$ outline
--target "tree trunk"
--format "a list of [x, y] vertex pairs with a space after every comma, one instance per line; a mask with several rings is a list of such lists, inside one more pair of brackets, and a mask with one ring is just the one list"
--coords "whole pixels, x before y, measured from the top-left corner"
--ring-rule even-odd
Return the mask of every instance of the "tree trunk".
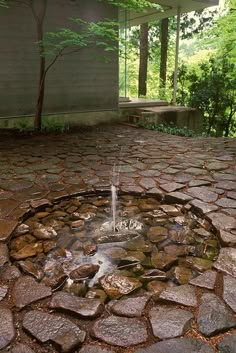
[[160, 88], [160, 93], [166, 93], [161, 91], [165, 91], [166, 84], [167, 68], [167, 62], [168, 42], [168, 35], [169, 19], [167, 18], [165, 18], [161, 20], [161, 32], [160, 30], [161, 36], [161, 50], [160, 69], [160, 76], [159, 74], [160, 81], [159, 90]]
[[140, 51], [139, 72], [138, 93], [139, 98], [141, 96], [146, 96], [147, 90], [147, 77], [148, 57], [148, 32], [149, 28], [148, 27], [148, 23], [145, 23], [140, 25]]
[[[37, 101], [35, 112], [34, 124], [34, 128], [37, 130], [41, 130], [42, 120], [42, 115], [44, 99], [45, 87], [46, 66], [46, 62], [45, 58], [42, 54], [44, 50], [44, 48], [42, 44], [40, 42], [39, 47], [39, 56], [40, 60], [39, 81]], [[32, 2], [31, 0], [31, 9], [35, 19], [37, 26], [37, 40], [42, 42], [43, 38], [43, 28], [44, 20], [46, 12], [47, 4], [47, 0], [40, 0], [40, 5], [37, 1], [33, 0]], [[39, 9], [38, 10], [37, 5], [39, 5]]]

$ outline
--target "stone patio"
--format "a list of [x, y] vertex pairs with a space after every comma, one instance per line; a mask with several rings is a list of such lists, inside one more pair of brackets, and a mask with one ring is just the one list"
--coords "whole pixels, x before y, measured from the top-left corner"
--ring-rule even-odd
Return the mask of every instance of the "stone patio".
[[[228, 138], [184, 138], [121, 125], [95, 127], [90, 130], [65, 134], [25, 136], [1, 135], [0, 144], [0, 352], [23, 353], [53, 353], [57, 352], [98, 353], [236, 353], [236, 139]], [[185, 211], [192, 211], [204, 218], [203, 227], [215, 231], [222, 245], [219, 256], [211, 268], [189, 283], [171, 288], [159, 288], [159, 299], [155, 300], [150, 296], [138, 291], [133, 296], [124, 296], [118, 301], [105, 304], [97, 299], [88, 299], [70, 295], [62, 291], [56, 291], [28, 276], [11, 263], [7, 245], [16, 227], [30, 214], [64, 198], [94, 192], [98, 194], [109, 192], [114, 164], [119, 172], [119, 193], [142, 194], [154, 197], [163, 202], [164, 211], [169, 212], [167, 204], [179, 204]], [[127, 306], [127, 314], [121, 308]], [[129, 307], [134, 314], [129, 314]]]

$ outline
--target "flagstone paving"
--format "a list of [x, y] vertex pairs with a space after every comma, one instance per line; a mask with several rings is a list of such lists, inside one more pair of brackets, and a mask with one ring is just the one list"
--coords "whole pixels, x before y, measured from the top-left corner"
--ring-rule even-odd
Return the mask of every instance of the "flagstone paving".
[[[122, 125], [98, 127], [66, 134], [24, 136], [2, 135], [0, 141], [0, 352], [23, 353], [50, 353], [63, 352], [86, 353], [191, 353], [236, 353], [236, 156], [236, 138], [189, 138], [173, 136]], [[42, 273], [39, 265], [26, 260], [26, 255], [33, 258], [39, 252], [38, 245], [46, 252], [54, 247], [55, 231], [60, 225], [60, 217], [66, 216], [58, 210], [58, 220], [44, 227], [39, 226], [33, 235], [28, 234], [27, 224], [19, 224], [37, 210], [39, 219], [46, 216], [47, 207], [65, 198], [83, 194], [109, 192], [111, 183], [117, 185], [120, 194], [124, 193], [151, 196], [164, 204], [156, 210], [159, 218], [167, 214], [178, 217], [178, 207], [202, 217], [202, 227], [194, 234], [207, 239], [211, 230], [218, 236], [221, 246], [218, 258], [212, 265], [212, 261], [187, 255], [175, 268], [174, 275], [178, 283], [168, 288], [164, 269], [177, 261], [175, 248], [164, 248], [164, 252], [152, 254], [153, 266], [158, 269], [147, 276], [156, 276], [157, 280], [148, 282], [146, 293], [134, 279], [129, 280], [123, 289], [132, 286], [132, 294], [125, 291], [108, 303], [103, 289], [90, 290], [85, 299], [82, 286], [78, 283], [76, 296], [60, 289], [66, 278], [58, 272], [57, 283], [41, 283]], [[84, 219], [77, 218], [77, 206], [72, 205], [70, 211], [74, 218], [74, 228], [82, 228], [87, 217], [93, 217], [92, 209], [84, 210]], [[154, 245], [168, 237], [159, 224], [148, 236]], [[102, 279], [104, 287], [130, 277], [117, 277], [113, 274]], [[75, 278], [85, 271], [90, 271], [92, 277], [98, 268], [89, 266], [74, 273]], [[94, 244], [86, 244], [87, 255], [96, 252]], [[126, 257], [127, 251], [117, 246], [118, 258]], [[145, 200], [138, 206], [147, 213], [149, 204]], [[12, 239], [12, 233], [16, 251], [9, 253], [9, 243]], [[143, 252], [131, 249], [137, 258], [143, 261]], [[189, 255], [189, 246], [183, 244], [180, 251]], [[191, 269], [200, 275], [192, 279]], [[24, 252], [21, 251], [20, 241], [24, 242]], [[135, 205], [128, 209], [135, 214]], [[65, 233], [64, 244], [68, 241]], [[98, 203], [107, 201], [98, 199]], [[130, 263], [135, 260], [129, 258]]]

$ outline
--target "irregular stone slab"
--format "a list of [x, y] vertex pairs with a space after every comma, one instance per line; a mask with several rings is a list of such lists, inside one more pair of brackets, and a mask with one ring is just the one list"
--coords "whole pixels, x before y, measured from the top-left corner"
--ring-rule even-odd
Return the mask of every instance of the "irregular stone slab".
[[16, 227], [17, 226], [17, 222], [15, 221], [11, 221], [0, 219], [0, 241], [7, 241]]
[[29, 304], [52, 295], [52, 293], [51, 288], [48, 287], [41, 283], [37, 283], [34, 278], [27, 276], [21, 276], [16, 282], [13, 289], [13, 296], [15, 304], [15, 306], [19, 308], [23, 308]]
[[219, 206], [225, 208], [236, 208], [236, 200], [235, 200], [228, 198], [222, 198], [220, 199], [215, 203]]
[[171, 192], [181, 189], [185, 187], [185, 185], [183, 184], [172, 182], [171, 183], [163, 184], [160, 185], [160, 187], [164, 190], [169, 193], [170, 192]]
[[216, 280], [217, 273], [215, 271], [209, 270], [193, 279], [190, 282], [190, 284], [201, 287], [209, 289], [214, 289]]
[[0, 311], [0, 350], [5, 348], [6, 347], [11, 343], [14, 338], [16, 333], [15, 330], [14, 325], [12, 312], [9, 309], [1, 308]]
[[[227, 197], [228, 197], [232, 199], [236, 200], [236, 192], [234, 191], [229, 192], [227, 193]], [[235, 188], [236, 190], [236, 187]]]
[[28, 332], [35, 338], [42, 343], [50, 342], [51, 341], [57, 344], [60, 348], [62, 352], [68, 352], [71, 350], [76, 348], [80, 343], [84, 342], [86, 336], [86, 332], [80, 329], [79, 327], [69, 320], [59, 316], [53, 315], [39, 311], [33, 310], [28, 312], [27, 312], [23, 320], [23, 328]]
[[236, 249], [234, 248], [221, 248], [220, 251], [219, 255], [217, 259], [214, 263], [213, 266], [217, 269], [228, 274], [233, 276], [236, 277]]
[[4, 266], [5, 264], [9, 262], [9, 257], [8, 248], [6, 244], [0, 243], [0, 267]]
[[219, 212], [215, 213], [211, 213], [206, 216], [211, 220], [211, 221], [214, 227], [218, 230], [226, 230], [236, 229], [236, 219]]
[[232, 246], [236, 245], [236, 235], [233, 234], [225, 231], [224, 230], [220, 230], [219, 233], [219, 237], [221, 241], [223, 244], [224, 245], [228, 246]]
[[190, 285], [186, 284], [187, 285], [183, 285], [175, 287], [168, 288], [160, 294], [160, 299], [188, 306], [193, 306], [193, 307], [197, 306], [197, 299], [194, 287]]
[[192, 179], [189, 183], [189, 187], [193, 187], [202, 186], [210, 185], [212, 183], [206, 180], [196, 179], [193, 180]]
[[223, 181], [219, 181], [216, 185], [217, 188], [220, 188], [226, 190], [236, 190], [236, 182], [227, 180], [225, 181], [221, 180]]
[[144, 192], [143, 188], [139, 187], [141, 186], [133, 185], [121, 185], [121, 191], [125, 193], [128, 193], [139, 194], [143, 192]]
[[228, 164], [223, 162], [217, 161], [213, 162], [207, 163], [206, 167], [209, 171], [210, 170], [216, 171], [226, 169], [230, 166]]
[[115, 316], [110, 316], [110, 317], [96, 321], [93, 328], [93, 335], [97, 338], [109, 344], [116, 346], [123, 347], [127, 347], [143, 343], [147, 340], [148, 336], [147, 329], [145, 323], [135, 318], [126, 318]]
[[8, 286], [4, 285], [0, 285], [0, 301], [4, 299], [8, 291]]
[[97, 316], [101, 313], [103, 309], [103, 305], [102, 305], [100, 300], [98, 299], [90, 299], [78, 297], [62, 291], [54, 294], [51, 300], [50, 304], [50, 308], [55, 309], [62, 309], [78, 315], [81, 317], [88, 318], [92, 318]]
[[10, 352], [11, 353], [34, 353], [34, 351], [28, 346], [24, 344], [20, 343], [19, 343], [15, 345]]
[[156, 187], [156, 182], [152, 179], [154, 178], [142, 177], [139, 182], [140, 186], [143, 187], [143, 188], [148, 190]]
[[219, 353], [236, 353], [236, 335], [235, 333], [230, 335], [225, 336], [222, 340], [217, 343], [217, 346], [216, 346]]
[[155, 307], [149, 311], [149, 316], [154, 336], [161, 339], [172, 338], [177, 337], [182, 335], [191, 328], [191, 322], [194, 317], [194, 315], [188, 311], [180, 309], [166, 308], [162, 308]]
[[213, 335], [219, 333], [236, 326], [236, 320], [232, 314], [223, 302], [223, 301], [218, 298], [215, 294], [210, 293], [206, 293], [202, 295], [202, 296], [197, 319], [198, 327], [198, 331], [204, 335], [208, 337]]
[[176, 192], [172, 192], [165, 195], [165, 201], [167, 202], [174, 203], [178, 203], [183, 204], [187, 203], [187, 202], [192, 200], [192, 197], [186, 194], [181, 192], [175, 191]]
[[1, 272], [1, 279], [9, 281], [14, 280], [20, 277], [21, 276], [21, 272], [19, 270], [16, 266], [12, 265], [10, 267], [10, 265], [3, 269], [5, 270]]
[[40, 266], [36, 263], [33, 262], [29, 260], [24, 260], [26, 261], [19, 261], [18, 264], [23, 272], [28, 275], [30, 275], [37, 279], [37, 280], [41, 280], [43, 276], [43, 271]]
[[110, 298], [119, 298], [123, 295], [126, 295], [141, 287], [141, 283], [136, 279], [127, 277], [119, 274], [113, 273], [114, 274], [109, 274], [103, 277], [100, 281], [101, 284], [103, 288]]
[[160, 342], [156, 343], [148, 347], [139, 349], [134, 351], [134, 353], [214, 353], [214, 349], [211, 346], [199, 339], [193, 338], [176, 338], [174, 339], [167, 340]]
[[83, 348], [79, 350], [79, 353], [113, 353], [115, 352], [109, 349], [105, 348], [104, 348], [98, 345], [93, 345], [90, 344], [83, 346]]
[[142, 314], [149, 299], [149, 297], [147, 296], [141, 296], [139, 297], [123, 299], [122, 299], [118, 301], [111, 307], [111, 311], [115, 314], [120, 316], [133, 317], [140, 317]]
[[211, 191], [208, 187], [203, 186], [201, 187], [195, 187], [189, 188], [187, 189], [187, 193], [191, 195], [193, 197], [201, 200], [205, 202], [214, 202], [217, 200], [218, 196], [216, 193]]
[[223, 298], [226, 303], [230, 306], [232, 310], [236, 313], [236, 280], [235, 278], [228, 275], [225, 275], [223, 281]]
[[215, 211], [219, 208], [215, 205], [214, 205], [198, 200], [194, 200], [190, 202], [190, 203], [196, 210], [202, 212], [200, 213], [204, 214]]

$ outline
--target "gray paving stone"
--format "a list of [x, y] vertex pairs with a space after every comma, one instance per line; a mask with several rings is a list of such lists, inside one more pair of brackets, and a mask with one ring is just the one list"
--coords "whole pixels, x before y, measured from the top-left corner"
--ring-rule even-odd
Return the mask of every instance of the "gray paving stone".
[[214, 289], [215, 285], [216, 279], [217, 274], [216, 271], [213, 271], [209, 270], [193, 279], [189, 282], [190, 284], [201, 287], [209, 289]]
[[138, 317], [142, 316], [144, 310], [149, 298], [148, 296], [140, 296], [138, 297], [122, 299], [113, 304], [110, 310], [113, 313], [120, 316], [133, 317]]
[[6, 308], [0, 308], [0, 350], [6, 348], [13, 340], [16, 334], [14, 326], [13, 317], [12, 311]]
[[217, 259], [214, 263], [213, 266], [217, 269], [228, 274], [233, 276], [236, 277], [236, 249], [234, 248], [230, 248], [226, 247], [228, 248], [221, 248], [220, 251], [219, 255]]
[[210, 213], [206, 216], [212, 221], [213, 226], [218, 230], [226, 230], [236, 229], [236, 219], [219, 212], [212, 212], [214, 213]]
[[206, 293], [202, 295], [202, 296], [197, 319], [198, 331], [207, 337], [212, 336], [219, 333], [231, 328], [236, 327], [236, 320], [233, 315], [226, 306], [221, 299], [214, 294], [210, 293]]
[[34, 353], [35, 351], [33, 350], [28, 346], [24, 344], [20, 343], [19, 343], [15, 345], [10, 352], [11, 353]]
[[114, 316], [111, 316], [104, 319], [97, 320], [94, 325], [93, 330], [93, 335], [97, 338], [103, 341], [108, 344], [121, 347], [127, 347], [135, 345], [146, 342], [148, 338], [148, 334], [146, 324], [142, 321], [138, 319], [134, 318], [130, 318]]
[[193, 338], [173, 338], [175, 339], [171, 339], [156, 343], [152, 345], [145, 348], [142, 348], [134, 351], [134, 353], [214, 353], [214, 349], [208, 344], [199, 339]]
[[190, 201], [190, 203], [196, 210], [201, 212], [201, 213], [205, 215], [206, 214], [210, 212], [216, 211], [218, 208], [218, 206], [211, 204], [198, 200], [195, 199], [195, 200]]
[[230, 335], [225, 336], [222, 340], [220, 340], [217, 344], [218, 353], [236, 353], [236, 335], [235, 333]]
[[86, 333], [82, 330], [76, 325], [69, 320], [59, 316], [53, 315], [39, 311], [34, 310], [26, 313], [26, 314], [23, 320], [23, 328], [28, 332], [41, 343], [48, 343], [51, 341], [60, 347], [62, 352], [68, 352], [75, 348], [85, 340]]
[[21, 309], [30, 304], [40, 299], [42, 299], [51, 296], [52, 294], [51, 288], [48, 287], [41, 283], [37, 283], [34, 278], [33, 278], [29, 276], [21, 276], [16, 282], [13, 289], [13, 297], [15, 304], [16, 307]]
[[168, 301], [173, 303], [182, 304], [188, 306], [193, 306], [193, 307], [197, 306], [197, 299], [195, 289], [193, 286], [186, 284], [188, 285], [184, 285], [173, 287], [171, 287], [167, 289], [160, 294], [160, 299]]
[[81, 317], [86, 318], [91, 318], [96, 317], [101, 314], [103, 310], [103, 306], [100, 300], [98, 299], [90, 299], [78, 297], [68, 293], [64, 292], [61, 291], [56, 293], [52, 296], [50, 304], [50, 308], [55, 309], [60, 309], [76, 314]]
[[233, 277], [228, 275], [225, 275], [223, 279], [223, 298], [226, 303], [230, 306], [232, 310], [236, 313], [236, 278]]
[[191, 323], [193, 318], [194, 318], [193, 314], [188, 311], [174, 308], [169, 308], [155, 307], [149, 311], [149, 318], [151, 323], [152, 329], [154, 336], [161, 339], [174, 338], [182, 335], [191, 328]]
[[217, 193], [211, 191], [208, 187], [203, 186], [201, 187], [194, 187], [188, 188], [186, 192], [194, 198], [200, 199], [201, 201], [209, 203], [210, 202], [214, 202], [216, 201], [218, 197]]
[[84, 346], [77, 352], [82, 353], [114, 353], [114, 351], [106, 348], [100, 347], [102, 346], [89, 344]]

